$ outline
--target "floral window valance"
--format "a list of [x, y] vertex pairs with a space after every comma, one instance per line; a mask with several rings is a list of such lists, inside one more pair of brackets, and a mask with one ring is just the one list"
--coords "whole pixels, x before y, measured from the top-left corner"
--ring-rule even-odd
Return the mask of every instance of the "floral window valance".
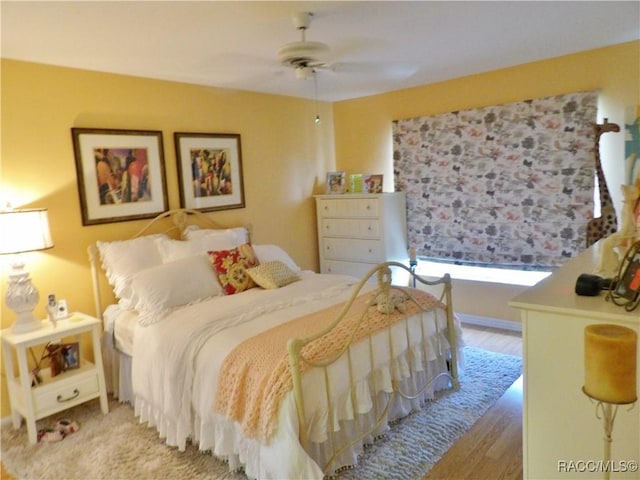
[[597, 92], [584, 92], [531, 100], [510, 104], [394, 121], [393, 132], [395, 189], [406, 192], [409, 245], [415, 247], [419, 256], [465, 263], [540, 268], [556, 267], [585, 248], [586, 223], [593, 217], [594, 168], [594, 124], [596, 120]]

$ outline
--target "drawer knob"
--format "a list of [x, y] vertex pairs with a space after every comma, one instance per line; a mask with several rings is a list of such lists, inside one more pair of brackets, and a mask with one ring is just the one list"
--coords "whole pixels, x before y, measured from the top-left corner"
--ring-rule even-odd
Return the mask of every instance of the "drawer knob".
[[64, 403], [72, 400], [79, 396], [80, 393], [78, 389], [74, 389], [73, 392], [72, 396], [65, 398], [61, 395], [58, 395], [56, 399], [58, 403]]

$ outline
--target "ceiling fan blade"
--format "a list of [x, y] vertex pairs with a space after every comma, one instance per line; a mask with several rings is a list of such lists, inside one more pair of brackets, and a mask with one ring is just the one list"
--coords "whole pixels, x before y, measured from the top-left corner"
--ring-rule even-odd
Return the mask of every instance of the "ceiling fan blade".
[[376, 62], [336, 62], [324, 67], [333, 72], [341, 74], [357, 74], [381, 76], [386, 78], [401, 79], [405, 79], [410, 77], [416, 73], [419, 69], [418, 65], [399, 62], [384, 63]]

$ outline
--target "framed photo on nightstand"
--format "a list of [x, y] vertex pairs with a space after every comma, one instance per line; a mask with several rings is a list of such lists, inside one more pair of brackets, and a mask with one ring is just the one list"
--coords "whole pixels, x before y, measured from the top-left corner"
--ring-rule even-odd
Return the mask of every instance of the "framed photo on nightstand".
[[62, 347], [62, 354], [64, 361], [66, 369], [72, 369], [80, 367], [80, 358], [79, 345], [78, 341], [73, 343], [63, 344]]

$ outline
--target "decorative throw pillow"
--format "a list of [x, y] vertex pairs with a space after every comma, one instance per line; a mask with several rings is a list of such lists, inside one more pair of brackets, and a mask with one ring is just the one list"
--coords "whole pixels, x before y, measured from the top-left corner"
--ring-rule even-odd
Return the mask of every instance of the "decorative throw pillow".
[[234, 248], [227, 250], [212, 251], [208, 252], [211, 262], [218, 275], [219, 282], [226, 294], [235, 294], [257, 286], [247, 272], [248, 269], [258, 265], [258, 261], [251, 245], [247, 243]]
[[248, 269], [248, 273], [252, 280], [261, 287], [265, 289], [276, 289], [294, 282], [299, 279], [298, 275], [294, 272], [284, 263], [280, 261], [270, 261], [272, 262], [262, 263], [255, 267]]

